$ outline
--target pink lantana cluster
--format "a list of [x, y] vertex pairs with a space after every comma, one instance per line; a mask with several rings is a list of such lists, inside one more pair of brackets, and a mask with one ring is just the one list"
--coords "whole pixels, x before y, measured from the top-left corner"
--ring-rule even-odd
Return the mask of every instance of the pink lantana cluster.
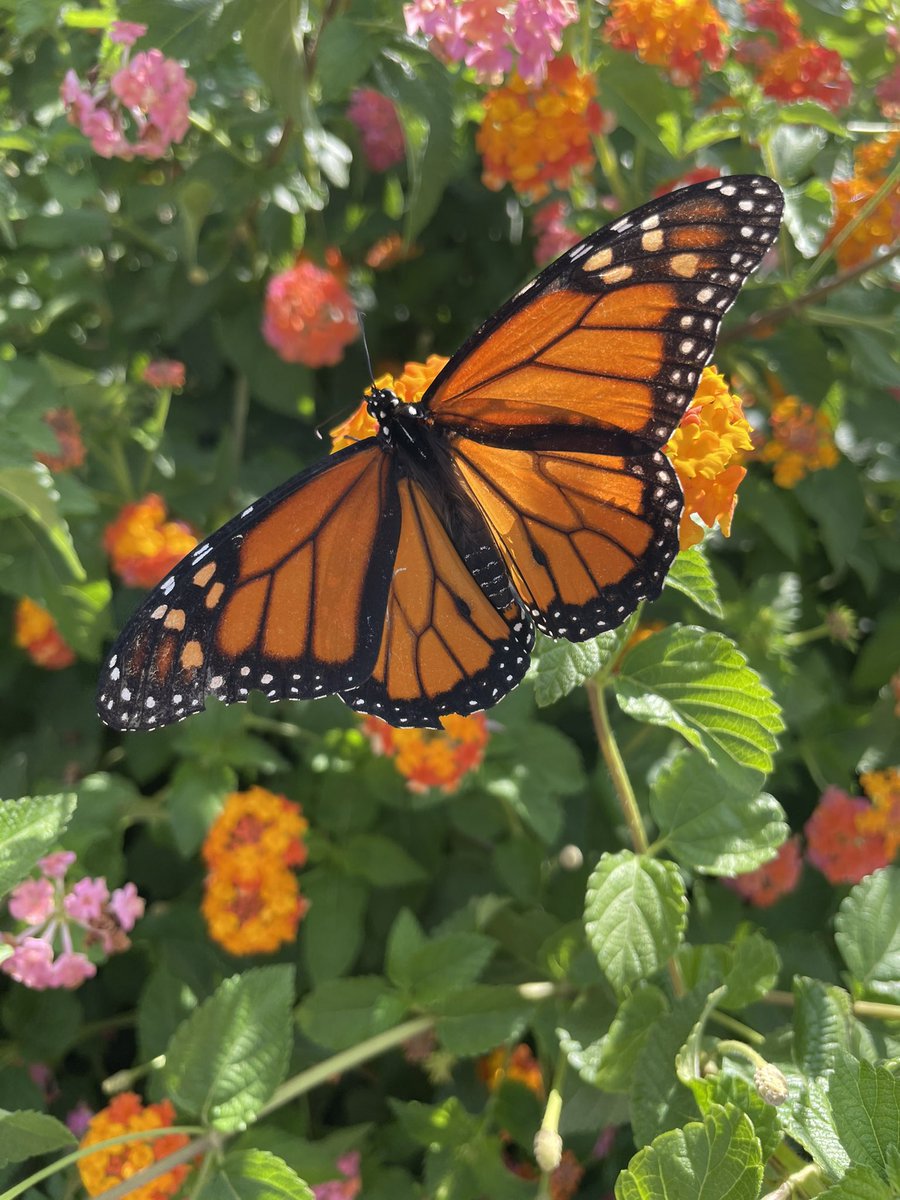
[[185, 364], [178, 360], [160, 359], [150, 361], [144, 369], [142, 376], [143, 381], [152, 387], [162, 389], [179, 389], [184, 387], [185, 381]]
[[567, 225], [567, 219], [571, 217], [571, 212], [566, 202], [561, 199], [553, 199], [534, 212], [532, 219], [532, 230], [537, 240], [535, 248], [535, 261], [538, 266], [543, 266], [555, 259], [578, 242], [579, 234]]
[[406, 155], [403, 133], [394, 104], [390, 99], [374, 89], [362, 88], [353, 91], [347, 111], [347, 117], [358, 129], [366, 162], [375, 171], [382, 172], [402, 161]]
[[74, 989], [96, 974], [96, 965], [84, 951], [94, 946], [107, 956], [126, 950], [130, 944], [127, 934], [144, 913], [144, 902], [132, 882], [110, 892], [104, 878], [85, 877], [66, 888], [64, 876], [77, 857], [73, 852], [59, 851], [39, 860], [40, 877], [27, 879], [14, 888], [8, 900], [9, 914], [23, 926], [16, 932], [5, 932], [0, 937], [13, 950], [0, 964], [3, 973], [32, 989], [65, 988]]
[[85, 87], [72, 69], [67, 72], [60, 89], [60, 96], [68, 110], [69, 121], [90, 139], [94, 151], [102, 157], [130, 160], [137, 156], [149, 159], [161, 158], [171, 145], [183, 139], [189, 127], [189, 101], [195, 90], [195, 83], [187, 77], [181, 64], [156, 49], [140, 52], [131, 57], [130, 50], [136, 39], [146, 33], [146, 26], [128, 22], [114, 22], [110, 31], [110, 41], [124, 48], [117, 70], [109, 77], [100, 76]]
[[346, 1154], [338, 1159], [336, 1165], [341, 1177], [313, 1186], [312, 1190], [316, 1200], [352, 1200], [359, 1193], [362, 1183], [359, 1170], [360, 1166], [360, 1152], [353, 1151]]
[[414, 0], [403, 7], [407, 30], [410, 35], [421, 33], [430, 39], [432, 52], [445, 62], [461, 62], [473, 69], [478, 81], [496, 85], [515, 67], [520, 78], [531, 87], [541, 84], [545, 78], [547, 63], [562, 48], [562, 30], [577, 20], [579, 15], [577, 0], [519, 0], [502, 6], [482, 0]]

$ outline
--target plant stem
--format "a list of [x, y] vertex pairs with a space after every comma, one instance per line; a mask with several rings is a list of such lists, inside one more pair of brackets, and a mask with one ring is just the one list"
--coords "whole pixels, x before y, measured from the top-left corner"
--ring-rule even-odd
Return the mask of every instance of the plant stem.
[[[900, 1022], [900, 1005], [889, 1003], [866, 1001], [852, 1001], [852, 1011], [855, 1016], [877, 1020]], [[781, 1007], [792, 1008], [795, 1003], [795, 998], [792, 993], [773, 989], [761, 998], [762, 1002]]]

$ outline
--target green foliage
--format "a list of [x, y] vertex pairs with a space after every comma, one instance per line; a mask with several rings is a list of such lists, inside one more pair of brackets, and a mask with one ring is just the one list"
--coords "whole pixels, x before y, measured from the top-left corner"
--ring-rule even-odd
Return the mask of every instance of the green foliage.
[[[544, 198], [486, 188], [475, 138], [489, 85], [407, 32], [401, 4], [231, 0], [0, 0], [0, 243], [0, 714], [0, 894], [15, 890], [56, 849], [78, 855], [69, 877], [136, 884], [147, 910], [110, 956], [102, 920], [83, 939], [97, 973], [78, 988], [28, 988], [9, 961], [22, 921], [0, 917], [0, 1168], [6, 1193], [52, 1200], [75, 1189], [67, 1117], [82, 1104], [99, 1112], [118, 1091], [171, 1102], [193, 1141], [184, 1193], [202, 1200], [311, 1200], [313, 1186], [330, 1183], [371, 1200], [524, 1200], [552, 1194], [632, 1200], [752, 1200], [781, 1192], [837, 1200], [886, 1200], [900, 1193], [900, 868], [888, 864], [850, 885], [832, 885], [807, 859], [804, 829], [828, 786], [859, 794], [860, 776], [898, 763], [897, 458], [897, 246], [878, 246], [898, 167], [884, 166], [884, 208], [867, 205], [855, 155], [888, 131], [879, 89], [894, 69], [886, 6], [797, 3], [804, 38], [840, 54], [853, 81], [853, 98], [836, 112], [812, 95], [787, 103], [767, 93], [738, 45], [748, 36], [740, 4], [715, 4], [728, 29], [725, 65], [700, 64], [696, 86], [608, 42], [609, 6], [582, 1], [562, 46], [595, 81], [604, 121], [588, 169]], [[267, 283], [299, 257], [333, 265], [362, 312], [376, 374], [453, 350], [534, 274], [544, 203], [560, 200], [574, 239], [701, 169], [772, 174], [786, 194], [780, 238], [727, 317], [714, 356], [755, 430], [729, 538], [714, 530], [675, 559], [661, 595], [616, 628], [579, 644], [539, 636], [526, 680], [489, 713], [484, 761], [442, 789], [406, 780], [397, 755], [377, 753], [341, 702], [222, 705], [158, 733], [114, 737], [97, 722], [93, 698], [100, 656], [140, 599], [112, 567], [103, 534], [128, 503], [159, 492], [172, 516], [204, 534], [328, 450], [319, 438], [353, 410], [370, 378], [360, 343], [324, 369], [284, 361], [260, 333]], [[304, 914], [295, 938], [269, 952], [231, 954], [212, 932], [207, 834], [229, 797], [257, 785], [300, 805], [309, 827], [292, 859]], [[65, 114], [59, 88], [68, 70], [99, 83], [116, 68], [115, 20], [148, 25], [134, 52], [155, 48], [179, 60], [196, 86], [187, 133], [159, 159], [101, 157]], [[355, 88], [374, 89], [394, 102], [406, 153], [386, 171], [373, 168], [348, 107]], [[48, 671], [15, 639], [17, 602], [26, 595], [46, 609], [77, 663]], [[240, 933], [249, 933], [263, 882], [244, 856], [257, 831], [248, 819], [234, 831], [225, 856]], [[47, 416], [65, 409], [78, 421], [85, 461], [67, 470]], [[566, 1155], [557, 1179], [539, 1177], [533, 1139], [561, 1133]], [[157, 357], [185, 363], [184, 390], [150, 387], [142, 372]], [[761, 1063], [784, 1074], [788, 1097], [775, 1108], [753, 1082]], [[805, 862], [789, 895], [779, 851], [788, 837]], [[822, 425], [772, 421], [789, 396]], [[836, 466], [810, 462], [817, 436], [837, 445]], [[861, 200], [842, 208], [834, 182], [854, 177]], [[729, 880], [757, 870], [757, 890], [740, 899]], [[783, 478], [788, 446], [799, 455], [798, 479]], [[828, 829], [839, 853], [854, 848], [848, 831]], [[839, 211], [852, 237], [833, 240]]]

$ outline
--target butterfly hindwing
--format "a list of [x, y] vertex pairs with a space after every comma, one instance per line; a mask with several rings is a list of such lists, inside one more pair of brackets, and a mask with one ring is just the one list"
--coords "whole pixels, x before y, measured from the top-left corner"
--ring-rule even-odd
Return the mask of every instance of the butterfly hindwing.
[[366, 677], [377, 657], [401, 519], [391, 459], [374, 438], [344, 450], [282, 485], [202, 543], [153, 591], [123, 631], [106, 662], [98, 689], [98, 709], [107, 723], [118, 729], [147, 729], [167, 724], [202, 708], [207, 694], [228, 702], [245, 701], [254, 688], [273, 698], [319, 698]]
[[675, 472], [661, 451], [627, 458], [559, 451], [502, 449], [460, 437], [453, 439], [454, 460], [501, 553], [514, 586], [540, 629], [551, 636], [580, 641], [621, 624], [641, 599], [657, 597], [678, 547], [678, 523], [683, 497]]
[[664, 445], [685, 412], [704, 366], [711, 358], [722, 317], [777, 236], [783, 205], [781, 193], [771, 179], [737, 175], [673, 192], [640, 208], [588, 237], [550, 266], [482, 326], [438, 375], [424, 398], [436, 427], [499, 445], [626, 454]]
[[[340, 692], [343, 700], [355, 710], [379, 716], [395, 726], [439, 726], [441, 715], [474, 712], [493, 705], [520, 681], [527, 668], [534, 635], [532, 623], [510, 597], [502, 609], [488, 598], [495, 580], [500, 594], [509, 593], [504, 569], [488, 537], [471, 537], [459, 529], [454, 542], [422, 486], [407, 477], [398, 482], [402, 523], [380, 649], [369, 680], [358, 689]], [[484, 579], [480, 587], [473, 572], [474, 564]]]

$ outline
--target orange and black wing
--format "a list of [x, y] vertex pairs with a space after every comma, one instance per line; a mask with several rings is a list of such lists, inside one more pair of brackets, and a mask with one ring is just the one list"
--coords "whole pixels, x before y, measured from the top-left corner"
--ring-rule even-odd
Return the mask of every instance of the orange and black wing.
[[353, 685], [370, 675], [379, 653], [400, 528], [400, 506], [392, 460], [375, 439], [366, 439], [288, 481], [236, 517], [189, 554], [151, 594], [125, 628], [104, 665], [98, 688], [98, 710], [105, 723], [122, 730], [155, 729], [201, 709], [208, 694], [227, 702], [245, 701], [254, 688], [274, 699], [316, 698]]
[[556, 261], [495, 314], [459, 349], [422, 398], [434, 427], [498, 445], [628, 455], [662, 447], [680, 421], [694, 393], [701, 370], [712, 354], [721, 320], [747, 278], [776, 239], [784, 202], [778, 186], [766, 177], [734, 176], [682, 189], [646, 204], [587, 238]]
[[480, 510], [503, 559], [512, 584], [541, 631], [578, 642], [622, 623], [641, 599], [657, 597], [678, 547], [678, 523], [683, 497], [674, 470], [660, 450], [633, 458], [562, 451], [504, 449], [456, 436], [452, 440], [452, 456], [466, 488]]
[[401, 517], [401, 529], [378, 656], [367, 682], [355, 689], [343, 689], [340, 696], [353, 710], [378, 716], [395, 726], [439, 726], [441, 716], [452, 713], [472, 713], [491, 706], [516, 686], [526, 671], [534, 638], [534, 627], [512, 595], [504, 568], [475, 511], [456, 523], [452, 536], [421, 485], [405, 476], [398, 481]]

